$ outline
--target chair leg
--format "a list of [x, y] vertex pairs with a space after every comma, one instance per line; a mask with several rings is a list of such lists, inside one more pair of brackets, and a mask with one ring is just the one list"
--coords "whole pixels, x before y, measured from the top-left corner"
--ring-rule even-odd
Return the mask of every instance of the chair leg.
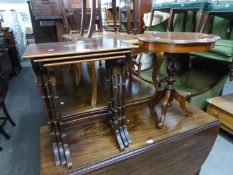
[[3, 111], [6, 116], [7, 120], [13, 125], [11, 126], [16, 126], [15, 122], [13, 121], [9, 114], [5, 104], [3, 100], [2, 105], [2, 107]]
[[0, 128], [0, 132], [6, 139], [10, 139], [10, 137], [5, 131], [3, 128]]
[[2, 151], [3, 150], [1, 146], [0, 147], [0, 151]]

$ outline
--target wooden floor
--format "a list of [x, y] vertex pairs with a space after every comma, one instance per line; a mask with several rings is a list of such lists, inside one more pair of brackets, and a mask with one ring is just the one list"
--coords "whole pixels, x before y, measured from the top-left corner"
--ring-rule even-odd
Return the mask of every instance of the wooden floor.
[[[78, 86], [75, 82], [75, 79], [73, 75], [69, 66], [64, 66], [63, 69], [57, 69], [56, 74], [57, 72], [57, 90], [60, 101], [64, 103], [61, 107], [61, 111], [63, 116], [67, 116], [81, 112], [91, 110], [95, 110], [96, 108], [107, 107], [107, 90], [105, 72], [105, 68], [99, 68], [98, 61], [96, 65], [97, 85], [97, 106], [91, 106], [91, 84], [88, 72], [87, 71], [87, 65], [85, 64], [82, 65], [83, 69], [83, 75]], [[155, 89], [153, 85], [146, 82], [134, 76], [134, 78], [126, 78], [125, 99], [128, 105], [133, 102], [147, 101], [151, 99], [151, 98], [155, 93]]]
[[[156, 127], [156, 115], [153, 109], [146, 103], [133, 106], [127, 107], [126, 111], [127, 123], [129, 129], [129, 133], [132, 140], [132, 145], [123, 152], [120, 152], [115, 140], [114, 136], [106, 120], [94, 121], [90, 123], [83, 124], [71, 129], [66, 132], [73, 164], [73, 169], [68, 169], [64, 167], [55, 167], [51, 145], [47, 126], [41, 128], [40, 149], [41, 147], [41, 174], [45, 175], [49, 174], [51, 175], [71, 172], [75, 172], [74, 174], [84, 174], [89, 172], [91, 174], [135, 174], [175, 174], [180, 175], [195, 174], [201, 167], [213, 145], [217, 135], [219, 123], [217, 119], [202, 111], [190, 106], [187, 107], [194, 113], [193, 117], [185, 117], [175, 101], [169, 109], [163, 128], [158, 130]], [[105, 165], [112, 166], [107, 171]], [[158, 105], [157, 110], [160, 108]]]

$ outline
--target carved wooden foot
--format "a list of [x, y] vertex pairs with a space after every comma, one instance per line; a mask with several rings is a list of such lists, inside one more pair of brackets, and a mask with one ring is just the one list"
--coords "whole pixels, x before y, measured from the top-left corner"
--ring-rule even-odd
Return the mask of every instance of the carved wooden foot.
[[192, 116], [192, 112], [187, 109], [186, 104], [186, 98], [178, 93], [178, 92], [174, 90], [173, 95], [174, 99], [179, 102], [179, 104], [181, 108], [186, 114], [187, 116], [191, 117]]
[[172, 94], [173, 90], [167, 89], [165, 95], [164, 99], [162, 103], [161, 116], [159, 120], [158, 125], [157, 125], [159, 129], [161, 129], [163, 125], [167, 111], [168, 106], [170, 101], [171, 101], [170, 99], [172, 98]]
[[54, 142], [56, 143], [52, 143], [54, 155], [55, 161], [55, 165], [58, 166], [67, 166], [68, 168], [72, 168], [71, 156], [70, 153], [69, 149], [68, 144], [64, 144], [61, 142]]

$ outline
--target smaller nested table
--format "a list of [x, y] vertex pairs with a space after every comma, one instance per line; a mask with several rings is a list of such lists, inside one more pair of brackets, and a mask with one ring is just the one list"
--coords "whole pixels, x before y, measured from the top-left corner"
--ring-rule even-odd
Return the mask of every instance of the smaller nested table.
[[[165, 81], [167, 82], [165, 89], [156, 92], [154, 103], [155, 105], [159, 103], [162, 98], [164, 97], [162, 104], [161, 115], [158, 124], [158, 128], [161, 128], [163, 125], [167, 111], [168, 106], [170, 102], [174, 99], [178, 101], [182, 110], [186, 113], [187, 116], [191, 116], [192, 112], [187, 109], [185, 104], [186, 98], [178, 93], [173, 87], [173, 83], [175, 82], [175, 62], [176, 54], [192, 52], [206, 52], [213, 48], [215, 43], [219, 38], [218, 36], [207, 34], [200, 33], [176, 32], [157, 32], [153, 33], [140, 34], [137, 37], [139, 41], [139, 44], [143, 49], [151, 51], [156, 52], [157, 55], [161, 57], [163, 55], [162, 52], [166, 53], [165, 59], [169, 59], [169, 63], [167, 69], [168, 76]], [[153, 76], [153, 82], [156, 87], [156, 74], [155, 67], [154, 65]]]

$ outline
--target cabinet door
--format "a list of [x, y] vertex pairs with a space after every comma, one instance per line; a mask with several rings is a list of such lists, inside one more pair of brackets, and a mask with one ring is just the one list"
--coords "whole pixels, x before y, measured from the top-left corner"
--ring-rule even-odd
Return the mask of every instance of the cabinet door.
[[127, 0], [120, 0], [120, 7], [119, 5], [120, 11], [119, 10], [120, 15], [119, 13], [120, 21], [120, 32], [127, 32], [128, 20], [127, 22], [128, 16], [127, 18], [128, 13], [127, 8]]
[[59, 0], [31, 0], [32, 10], [33, 16], [60, 16], [61, 14], [61, 10], [59, 2]]

